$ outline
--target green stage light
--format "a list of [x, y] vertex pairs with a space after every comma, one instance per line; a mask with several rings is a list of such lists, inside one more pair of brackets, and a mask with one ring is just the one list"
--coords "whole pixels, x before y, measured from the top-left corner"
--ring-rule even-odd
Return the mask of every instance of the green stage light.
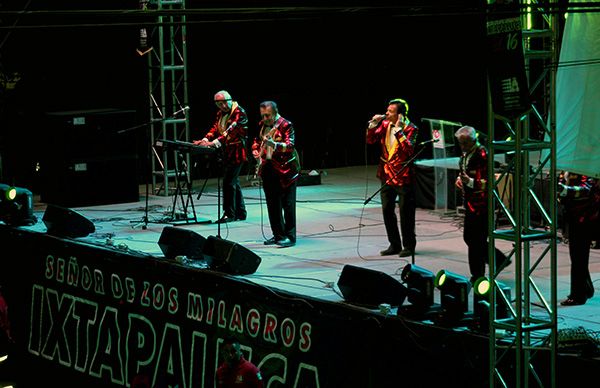
[[4, 184], [0, 184], [0, 220], [8, 225], [16, 226], [33, 225], [37, 220], [33, 213], [33, 194], [28, 190], [23, 188], [15, 187]]
[[2, 184], [2, 188], [0, 188], [4, 193], [4, 198], [8, 201], [12, 201], [16, 198], [17, 194], [17, 191], [15, 187], [12, 187]]
[[443, 313], [446, 318], [462, 318], [464, 314], [468, 311], [468, 295], [471, 288], [471, 284], [468, 278], [451, 272], [446, 270], [440, 270], [437, 274], [435, 280], [435, 286], [441, 291], [441, 305]]
[[[491, 301], [492, 282], [486, 277], [481, 277], [475, 281], [474, 288], [473, 305], [475, 326], [480, 330], [487, 332], [489, 329], [489, 321]], [[508, 318], [510, 314], [509, 309], [510, 311], [509, 305], [511, 301], [511, 289], [506, 285], [496, 281], [495, 316], [496, 319], [501, 319]]]
[[485, 277], [480, 277], [482, 278], [477, 279], [474, 285], [474, 292], [476, 295], [483, 296], [487, 295], [490, 290], [491, 286], [489, 279]]

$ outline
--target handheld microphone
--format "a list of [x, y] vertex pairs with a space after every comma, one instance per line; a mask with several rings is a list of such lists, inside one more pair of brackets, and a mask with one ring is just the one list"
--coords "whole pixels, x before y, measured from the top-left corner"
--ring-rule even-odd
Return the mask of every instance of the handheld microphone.
[[369, 124], [379, 122], [384, 119], [385, 119], [386, 115], [385, 114], [381, 114], [379, 115], [375, 115], [377, 116], [370, 120], [369, 120], [367, 124]]
[[421, 146], [425, 145], [429, 143], [434, 143], [439, 142], [440, 139], [438, 138], [436, 139], [431, 139], [418, 143], [419, 146]]
[[226, 136], [230, 130], [237, 126], [237, 121], [234, 121], [236, 122], [231, 123], [227, 129], [223, 132], [223, 135]]

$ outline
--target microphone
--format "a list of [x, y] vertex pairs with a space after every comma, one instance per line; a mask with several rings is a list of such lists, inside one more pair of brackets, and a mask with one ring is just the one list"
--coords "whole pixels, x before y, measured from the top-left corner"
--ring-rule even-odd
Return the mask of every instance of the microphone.
[[370, 120], [369, 120], [367, 124], [375, 123], [379, 122], [384, 119], [386, 118], [385, 114], [381, 114], [379, 115], [375, 115], [377, 116]]
[[227, 129], [223, 132], [223, 135], [226, 136], [230, 130], [237, 126], [237, 121], [234, 121], [236, 122], [231, 123]]
[[190, 107], [189, 106], [185, 106], [185, 107], [175, 112], [174, 112], [172, 116], [177, 116], [177, 115], [190, 109]]
[[435, 143], [439, 142], [440, 139], [438, 138], [436, 139], [431, 139], [418, 143], [418, 146], [422, 146], [430, 143]]

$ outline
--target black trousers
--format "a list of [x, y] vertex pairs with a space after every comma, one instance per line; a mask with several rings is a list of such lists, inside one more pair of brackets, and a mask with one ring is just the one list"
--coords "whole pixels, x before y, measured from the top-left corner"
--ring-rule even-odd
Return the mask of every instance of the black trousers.
[[[485, 266], [488, 262], [488, 227], [487, 212], [483, 212], [478, 214], [467, 212], [464, 219], [463, 234], [463, 238], [468, 248], [468, 260], [471, 276], [471, 280], [474, 281], [485, 275]], [[496, 266], [502, 264], [507, 258], [501, 251], [495, 248], [496, 262]]]
[[243, 196], [239, 180], [239, 175], [242, 167], [241, 163], [240, 165], [224, 166], [223, 187], [223, 211], [226, 216], [239, 219], [246, 219], [247, 213]]
[[580, 222], [576, 221], [574, 216], [568, 214], [567, 219], [569, 230], [569, 252], [571, 264], [570, 277], [570, 291], [569, 298], [579, 300], [585, 300], [592, 297], [594, 293], [594, 289], [589, 270], [589, 260], [592, 237], [598, 226], [589, 222]]
[[[416, 213], [416, 207], [415, 190], [413, 185], [399, 186], [383, 185], [380, 194], [384, 222], [389, 243], [395, 248], [400, 249], [404, 248], [414, 250], [416, 246], [415, 221]], [[396, 200], [398, 200], [400, 223], [400, 231], [398, 228], [398, 219], [396, 215]]]
[[280, 240], [286, 237], [290, 239], [292, 242], [296, 242], [296, 195], [297, 183], [295, 182], [285, 188], [281, 186], [279, 176], [268, 161], [263, 167], [261, 174], [271, 229], [276, 240]]

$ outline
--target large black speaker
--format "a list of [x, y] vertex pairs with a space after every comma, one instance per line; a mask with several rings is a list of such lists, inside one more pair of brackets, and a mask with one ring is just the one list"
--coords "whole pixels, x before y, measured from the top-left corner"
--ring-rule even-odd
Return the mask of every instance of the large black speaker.
[[203, 258], [203, 251], [206, 240], [203, 236], [190, 230], [183, 229], [171, 226], [167, 226], [163, 228], [158, 244], [165, 257], [172, 260], [177, 256], [185, 256], [190, 259], [194, 260]]
[[261, 258], [250, 250], [234, 242], [213, 236], [209, 236], [204, 247], [204, 252], [205, 257], [211, 260], [210, 268], [222, 272], [239, 275], [251, 274], [255, 272], [261, 262]]
[[138, 131], [122, 131], [134, 126], [136, 112], [131, 110], [107, 109], [94, 109], [96, 110], [48, 112], [45, 117], [45, 129], [41, 139], [45, 145], [40, 156], [39, 168], [41, 183], [40, 187], [41, 201], [68, 207], [75, 207], [130, 202], [137, 202], [139, 198], [138, 159]]
[[45, 211], [42, 219], [47, 229], [48, 234], [61, 237], [85, 237], [91, 233], [95, 232], [95, 226], [91, 221], [82, 215], [72, 210], [55, 205], [49, 204]]
[[401, 306], [407, 296], [407, 290], [405, 286], [397, 280], [386, 274], [380, 271], [349, 265], [345, 265], [337, 284], [346, 302], [373, 307], [377, 306], [382, 303], [386, 303], [395, 306]]

